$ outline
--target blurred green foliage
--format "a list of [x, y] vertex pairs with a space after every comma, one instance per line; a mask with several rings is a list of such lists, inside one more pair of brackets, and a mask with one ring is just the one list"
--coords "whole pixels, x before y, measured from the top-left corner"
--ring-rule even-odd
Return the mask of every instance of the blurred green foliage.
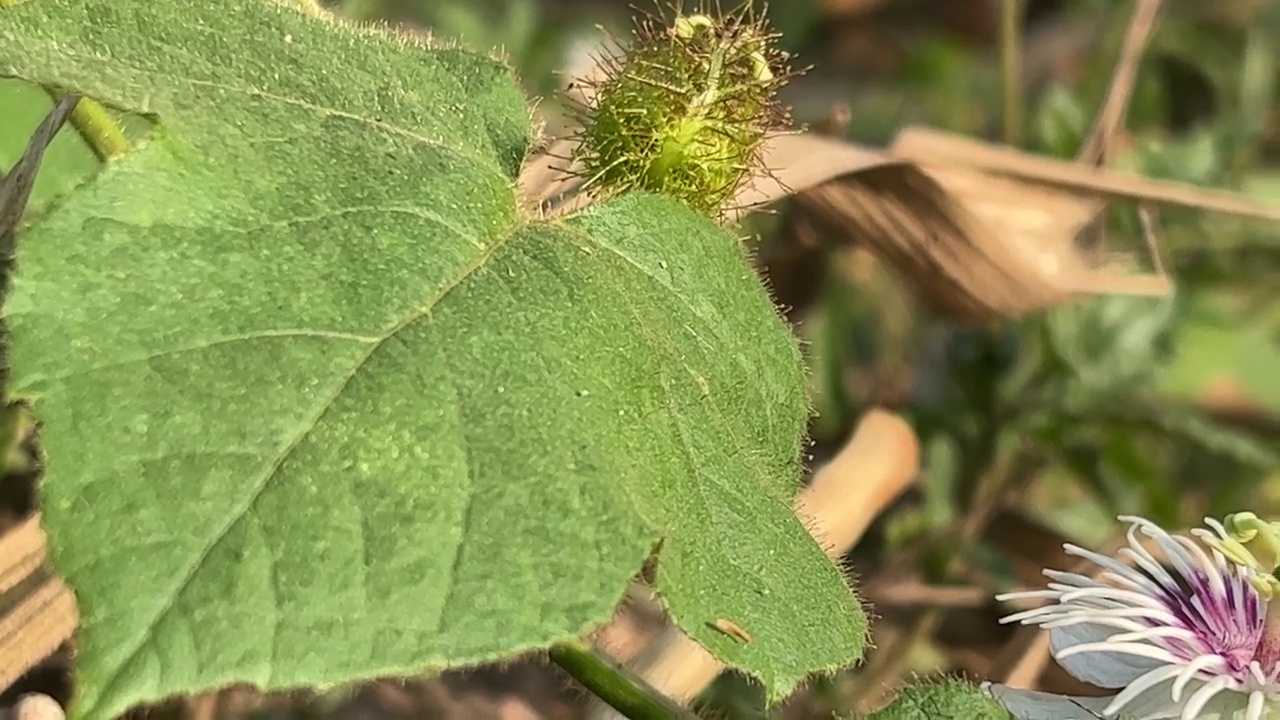
[[[870, 402], [849, 384], [850, 369], [907, 364], [917, 390], [906, 407], [925, 443], [925, 465], [919, 502], [901, 507], [883, 523], [882, 551], [895, 556], [924, 542], [921, 558], [926, 577], [939, 582], [940, 561], [955, 551], [1007, 579], [1008, 564], [984, 546], [954, 547], [956, 525], [992, 485], [1040, 520], [1085, 544], [1107, 541], [1117, 514], [1138, 514], [1175, 529], [1244, 508], [1275, 514], [1280, 507], [1280, 228], [1273, 224], [1168, 206], [1154, 213], [1158, 253], [1179, 288], [1171, 299], [1105, 297], [988, 328], [957, 328], [944, 319], [902, 311], [903, 294], [831, 271], [819, 308], [805, 324], [818, 416], [814, 436], [838, 442]], [[1273, 205], [1280, 204], [1280, 118], [1275, 101], [1280, 89], [1276, 58], [1280, 13], [1271, 8], [1262, 23], [1211, 23], [1185, 3], [1167, 12], [1144, 59], [1113, 167], [1188, 184], [1237, 190]], [[999, 70], [990, 53], [979, 52], [942, 34], [910, 47], [897, 75], [871, 84], [849, 100], [854, 111], [848, 137], [863, 142], [886, 141], [901, 123], [922, 122], [951, 131], [994, 138], [1000, 129]], [[1065, 159], [1076, 156], [1105, 94], [1131, 5], [1071, 2], [1062, 20], [1106, 17], [1102, 51], [1089, 54], [1078, 82], [1048, 81], [1025, 93], [1027, 149]], [[1110, 244], [1146, 256], [1136, 207], [1114, 202], [1106, 235]], [[1230, 413], [1208, 401], [1226, 388], [1236, 397]]]
[[[1220, 514], [1246, 502], [1261, 512], [1276, 510], [1267, 480], [1278, 480], [1276, 422], [1280, 415], [1280, 307], [1276, 304], [1280, 264], [1280, 230], [1273, 225], [1180, 208], [1161, 208], [1156, 222], [1162, 260], [1179, 285], [1172, 299], [1103, 298], [984, 330], [952, 328], [943, 320], [924, 320], [919, 336], [945, 334], [940, 362], [931, 362], [923, 345], [915, 347], [917, 383], [943, 392], [919, 397], [912, 410], [925, 434], [942, 438], [959, 453], [945, 475], [997, 464], [996, 440], [1010, 428], [1035, 429], [1015, 452], [1036, 455], [1042, 476], [1079, 482], [1107, 514], [1140, 513], [1174, 526], [1197, 522], [1204, 513]], [[1198, 14], [1174, 11], [1165, 16], [1141, 68], [1127, 123], [1131, 143], [1112, 164], [1119, 168], [1192, 184], [1246, 190], [1263, 201], [1280, 203], [1275, 150], [1276, 22], [1234, 27], [1204, 23]], [[911, 118], [957, 132], [988, 135], [999, 121], [997, 70], [989, 58], [942, 38], [916, 46], [903, 66], [897, 103]], [[1075, 2], [1068, 17], [1107, 15], [1104, 51], [1091, 56], [1083, 81], [1072, 87], [1051, 82], [1026, 95], [1029, 149], [1064, 158], [1074, 157], [1104, 96], [1129, 6]], [[839, 393], [839, 382], [823, 381], [823, 373], [867, 363], [859, 348], [887, 337], [885, 324], [851, 309], [867, 305], [864, 290], [838, 278], [814, 324], [814, 388]], [[1250, 401], [1258, 421], [1247, 428], [1224, 421], [1198, 403], [1215, 383], [1226, 382]], [[1136, 212], [1117, 203], [1108, 232], [1111, 241], [1143, 253]], [[966, 497], [927, 498], [935, 524], [966, 506]], [[862, 128], [856, 104], [851, 137], [877, 137], [885, 130], [878, 114]], [[864, 408], [820, 397], [818, 408], [855, 416]], [[954, 492], [965, 483], [938, 481], [931, 466], [927, 492]], [[848, 428], [848, 419], [826, 417], [818, 429]]]

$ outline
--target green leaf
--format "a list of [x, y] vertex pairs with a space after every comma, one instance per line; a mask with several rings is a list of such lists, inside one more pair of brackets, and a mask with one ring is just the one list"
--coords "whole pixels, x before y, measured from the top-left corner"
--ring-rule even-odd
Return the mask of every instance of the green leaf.
[[959, 443], [952, 435], [939, 433], [929, 439], [925, 447], [925, 460], [920, 479], [925, 495], [922, 510], [928, 527], [933, 530], [941, 530], [953, 522], [958, 512], [956, 493], [957, 476], [961, 463]]
[[1273, 339], [1280, 334], [1280, 308], [1262, 312], [1243, 311], [1234, 307], [1223, 297], [1202, 293], [1188, 299], [1187, 315], [1175, 328], [1174, 344], [1176, 352], [1169, 366], [1161, 371], [1158, 378], [1161, 390], [1182, 400], [1196, 400], [1209, 391], [1213, 382], [1226, 380], [1239, 385], [1252, 401], [1271, 412], [1280, 412], [1280, 344]]
[[[865, 642], [865, 619], [838, 572], [791, 511], [806, 411], [800, 354], [732, 235], [668, 199], [638, 194], [595, 207], [563, 223], [523, 217], [515, 198], [515, 177], [531, 142], [529, 111], [508, 68], [488, 58], [337, 24], [287, 7], [251, 1], [31, 0], [0, 12], [0, 74], [84, 92], [110, 107], [155, 114], [155, 134], [38, 220], [20, 241], [20, 270], [8, 307], [16, 390], [35, 395], [49, 459], [44, 504], [56, 565], [76, 589], [82, 607], [77, 712], [107, 718], [138, 702], [245, 680], [271, 690], [484, 662], [580, 634], [609, 617], [627, 582], [660, 539], [658, 585], [674, 617], [716, 656], [760, 678], [772, 699], [785, 695], [808, 674], [856, 660]], [[711, 628], [716, 619], [732, 620], [755, 639], [746, 645]]]
[[1035, 139], [1040, 147], [1046, 152], [1056, 157], [1071, 158], [1077, 153], [1089, 128], [1089, 120], [1078, 98], [1061, 85], [1053, 84], [1047, 90], [1039, 108], [1034, 117]]
[[[1272, 447], [1274, 439], [1235, 429], [1208, 418], [1201, 409], [1157, 402], [1136, 395], [1108, 403], [1096, 397], [1069, 398], [1055, 408], [1064, 423], [1102, 423], [1109, 435], [1140, 430], [1152, 433], [1167, 441], [1175, 441], [1182, 446], [1195, 448], [1264, 470], [1280, 467], [1280, 457]], [[1114, 462], [1116, 458], [1112, 455], [1108, 459]]]
[[1143, 494], [1145, 512], [1144, 517], [1165, 526], [1175, 526], [1179, 521], [1179, 496], [1170, 492], [1168, 478], [1147, 448], [1140, 444], [1135, 433], [1126, 431], [1124, 427], [1110, 428], [1105, 437], [1102, 461], [1102, 471], [1116, 479], [1114, 484], [1131, 486], [1140, 488]]
[[1046, 330], [1053, 353], [1072, 373], [1084, 389], [1098, 393], [1132, 390], [1136, 384], [1152, 376], [1169, 353], [1171, 327], [1175, 305], [1173, 298], [1153, 298], [1109, 296], [1056, 309], [1046, 317]]
[[1136, 148], [1136, 161], [1141, 171], [1153, 177], [1208, 186], [1220, 184], [1225, 180], [1223, 155], [1218, 138], [1210, 129], [1201, 129], [1190, 133], [1185, 137], [1170, 141], [1164, 140], [1152, 140]]
[[1153, 429], [1171, 438], [1188, 443], [1207, 451], [1262, 470], [1270, 470], [1280, 467], [1280, 456], [1264, 441], [1248, 433], [1233, 429], [1203, 416], [1193, 409], [1174, 409], [1162, 411], [1151, 409], [1142, 414], [1142, 410], [1135, 409], [1133, 421], [1146, 423]]
[[958, 680], [939, 681], [905, 688], [890, 706], [874, 714], [871, 720], [1008, 720], [1010, 714], [977, 686]]
[[[44, 155], [27, 208], [29, 214], [36, 214], [54, 199], [69, 191], [97, 171], [100, 163], [84, 139], [69, 127], [65, 131], [57, 134]], [[7, 171], [14, 167], [24, 151], [32, 131], [53, 106], [54, 100], [47, 91], [40, 87], [20, 80], [0, 78], [0, 107], [4, 108], [4, 122], [0, 124], [0, 171]]]

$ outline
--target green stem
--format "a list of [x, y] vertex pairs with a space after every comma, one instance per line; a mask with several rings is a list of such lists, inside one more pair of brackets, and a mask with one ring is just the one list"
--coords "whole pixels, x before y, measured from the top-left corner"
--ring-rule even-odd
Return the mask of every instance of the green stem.
[[[81, 96], [70, 117], [70, 121], [101, 161], [110, 161], [122, 156], [128, 151], [128, 141], [122, 129], [105, 107], [90, 98]], [[55, 101], [61, 97], [61, 93], [49, 88], [45, 89]]]
[[631, 720], [668, 720], [674, 718], [697, 718], [693, 714], [681, 708], [623, 667], [613, 659], [584, 641], [575, 640], [554, 644], [549, 651], [550, 660], [607, 704]]
[[1023, 116], [1020, 67], [1022, 38], [1021, 27], [1023, 15], [1022, 10], [1022, 0], [1001, 0], [1001, 30], [1000, 35], [1002, 82], [1002, 126], [1004, 142], [1011, 146], [1019, 146], [1022, 140]]

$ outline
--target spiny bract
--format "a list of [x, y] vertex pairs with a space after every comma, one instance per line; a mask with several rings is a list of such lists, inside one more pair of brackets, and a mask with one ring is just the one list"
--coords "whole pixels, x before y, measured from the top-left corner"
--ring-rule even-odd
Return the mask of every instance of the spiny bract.
[[575, 157], [581, 164], [588, 189], [607, 193], [641, 190], [668, 194], [705, 214], [715, 216], [723, 212], [740, 187], [761, 167], [761, 146], [767, 134], [786, 127], [790, 117], [776, 95], [791, 74], [786, 55], [773, 47], [778, 35], [770, 32], [764, 19], [742, 12], [721, 18], [710, 14], [676, 15], [672, 23], [650, 16], [637, 19], [630, 48], [602, 59], [602, 76], [586, 83], [586, 100], [577, 107], [582, 125]]

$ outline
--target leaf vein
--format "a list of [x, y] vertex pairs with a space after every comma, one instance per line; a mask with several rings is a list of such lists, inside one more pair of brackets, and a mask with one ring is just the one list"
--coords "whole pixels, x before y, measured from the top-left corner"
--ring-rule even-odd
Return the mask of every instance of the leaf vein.
[[[583, 237], [591, 244], [612, 253], [639, 271], [642, 275], [656, 283], [663, 288], [689, 310], [691, 314], [706, 324], [706, 332], [718, 341], [723, 341], [716, 329], [724, 323], [722, 319], [709, 316], [696, 307], [685, 298], [684, 294], [669, 281], [657, 274], [620, 248], [602, 241], [598, 238], [573, 225], [565, 224], [570, 230]], [[739, 353], [734, 353], [734, 360], [743, 371], [745, 377], [750, 377], [753, 373], [751, 363]], [[714, 346], [695, 331], [690, 325], [686, 324], [686, 327], [700, 343], [714, 351]], [[762, 401], [768, 399], [761, 396]]]
[[[397, 125], [349, 111], [341, 110], [291, 96], [274, 93], [248, 86], [240, 86], [209, 80], [177, 76], [160, 71], [139, 67], [117, 58], [93, 53], [75, 53], [62, 46], [60, 53], [64, 59], [73, 61], [81, 67], [114, 67], [149, 78], [146, 87], [187, 87], [192, 89], [191, 97], [202, 97], [193, 89], [200, 87], [239, 94], [252, 98], [260, 98], [304, 109], [325, 116], [347, 119], [390, 134], [401, 136], [422, 144], [440, 149], [471, 161], [498, 175], [505, 181], [510, 180], [495, 160]], [[117, 106], [118, 109], [146, 114], [157, 112], [151, 106], [151, 99], [148, 95], [140, 107]], [[44, 79], [15, 71], [0, 73], [0, 77], [12, 77], [39, 84]], [[108, 98], [98, 98], [104, 102]], [[185, 49], [172, 48], [181, 51]]]
[[330, 211], [307, 216], [299, 216], [284, 218], [256, 225], [250, 228], [235, 229], [235, 231], [244, 234], [256, 232], [269, 228], [288, 228], [310, 223], [324, 221], [343, 216], [364, 213], [402, 214], [434, 222], [456, 234], [459, 238], [467, 241], [477, 248], [483, 248], [485, 244], [473, 234], [438, 213], [426, 209], [409, 206], [353, 206], [342, 208], [336, 208]]
[[523, 225], [516, 225], [498, 236], [493, 243], [479, 252], [475, 259], [442, 285], [421, 305], [379, 336], [353, 364], [349, 371], [339, 379], [331, 393], [318, 405], [317, 409], [300, 427], [246, 494], [246, 499], [235, 507], [192, 562], [188, 564], [189, 569], [165, 599], [136, 642], [113, 672], [109, 685], [120, 677], [120, 670], [129, 665], [152, 640], [161, 620], [173, 609], [177, 601], [191, 584], [213, 552], [227, 536], [236, 524], [244, 519], [266, 490], [280, 468], [292, 455], [338, 400], [359, 371], [382, 345], [410, 323], [428, 315], [434, 307], [459, 285], [482, 267], [496, 251], [507, 244]]
[[[439, 634], [443, 631], [445, 619], [449, 614], [449, 608], [456, 595], [458, 584], [456, 580], [461, 564], [464, 543], [473, 523], [476, 497], [474, 476], [472, 476], [473, 468], [465, 437], [465, 431], [461, 431], [463, 438], [459, 444], [463, 451], [467, 469], [467, 478], [469, 485], [466, 503], [463, 509], [457, 543], [455, 544], [448, 577], [448, 587], [437, 618], [435, 633]], [[446, 359], [444, 363], [449, 374], [457, 413], [460, 422], [463, 415], [461, 397], [458, 391], [458, 384]]]
[[60, 373], [44, 376], [45, 380], [59, 380], [128, 365], [180, 354], [208, 349], [222, 345], [263, 339], [306, 338], [345, 340], [368, 344], [376, 344], [386, 339], [378, 336], [368, 336], [338, 331], [312, 330], [305, 329], [267, 330], [222, 337], [126, 358]]
[[[314, 112], [326, 116], [347, 119], [390, 134], [397, 135], [449, 152], [477, 163], [501, 176], [505, 180], [509, 180], [494, 160], [486, 158], [463, 148], [450, 145], [441, 140], [429, 137], [400, 126], [356, 113], [322, 105], [298, 98], [274, 93], [251, 87], [239, 87], [208, 80], [186, 79], [193, 86], [203, 86], [213, 89], [218, 89], [282, 103]], [[142, 71], [169, 80], [181, 84], [185, 80], [152, 71]]]

